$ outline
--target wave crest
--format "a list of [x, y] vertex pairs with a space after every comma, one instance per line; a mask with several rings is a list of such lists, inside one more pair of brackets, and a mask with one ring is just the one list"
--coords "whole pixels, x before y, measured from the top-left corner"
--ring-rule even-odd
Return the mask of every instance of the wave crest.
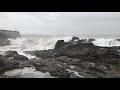
[[97, 40], [93, 41], [93, 44], [97, 46], [108, 47], [116, 46], [120, 46], [120, 41], [119, 41], [116, 39], [110, 39], [98, 38], [100, 39], [95, 39]]

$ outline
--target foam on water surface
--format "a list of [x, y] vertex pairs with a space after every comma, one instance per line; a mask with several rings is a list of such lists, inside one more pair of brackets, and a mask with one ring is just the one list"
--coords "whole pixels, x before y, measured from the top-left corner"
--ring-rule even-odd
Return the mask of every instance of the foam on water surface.
[[5, 76], [9, 76], [14, 77], [12, 76], [17, 76], [21, 78], [56, 78], [52, 76], [51, 77], [50, 73], [46, 72], [47, 73], [43, 73], [39, 71], [35, 71], [37, 70], [33, 67], [30, 68], [26, 67], [22, 68], [24, 69], [17, 69], [10, 71], [4, 73]]
[[57, 38], [40, 38], [36, 37], [38, 38], [34, 37], [36, 38], [32, 37], [28, 37], [30, 38], [20, 38], [14, 39], [10, 39], [9, 38], [10, 42], [11, 45], [4, 46], [0, 47], [0, 51], [4, 51], [2, 52], [6, 51], [10, 51], [9, 50], [13, 51], [17, 51], [18, 53], [27, 57], [30, 59], [37, 58], [34, 56], [32, 56], [29, 54], [22, 53], [25, 51], [31, 51], [40, 50], [44, 50], [53, 49], [55, 46], [55, 42], [56, 44], [57, 40], [61, 40], [62, 39], [66, 41], [68, 41], [72, 38], [70, 37], [65, 37], [61, 38], [63, 37], [59, 38], [61, 37]]
[[107, 47], [120, 46], [120, 41], [119, 41], [115, 39], [108, 39], [101, 38], [97, 39], [94, 41], [93, 42], [94, 45], [98, 46]]
[[[71, 40], [72, 38], [72, 36], [67, 36], [65, 37], [54, 37], [50, 38], [52, 37], [48, 38], [50, 37], [44, 38], [46, 37], [42, 38], [44, 37], [39, 38], [41, 37], [31, 37], [21, 38], [13, 39], [9, 39], [11, 44], [11, 45], [4, 46], [0, 47], [0, 51], [7, 51], [11, 50], [12, 51], [17, 51], [18, 53], [27, 57], [30, 59], [36, 58], [38, 57], [32, 56], [29, 54], [22, 53], [25, 51], [31, 51], [40, 50], [44, 50], [53, 49], [55, 47], [55, 43], [59, 40], [64, 40], [66, 42]], [[97, 40], [96, 38], [94, 42], [93, 40], [93, 44], [97, 46], [105, 47], [120, 46], [120, 41], [119, 41], [115, 39], [111, 39], [105, 38], [107, 39], [103, 38], [98, 38]], [[79, 38], [81, 39], [80, 36]], [[0, 53], [3, 54], [2, 52]]]
[[67, 37], [63, 38], [48, 38], [50, 39], [46, 38], [22, 38], [12, 39], [8, 39], [11, 41], [11, 45], [9, 45], [1, 47], [0, 48], [1, 51], [6, 51], [10, 50], [19, 51], [31, 51], [40, 50], [44, 50], [53, 49], [55, 45], [55, 42], [56, 44], [57, 40], [61, 40], [62, 39], [66, 41], [72, 40], [71, 39], [71, 37]]

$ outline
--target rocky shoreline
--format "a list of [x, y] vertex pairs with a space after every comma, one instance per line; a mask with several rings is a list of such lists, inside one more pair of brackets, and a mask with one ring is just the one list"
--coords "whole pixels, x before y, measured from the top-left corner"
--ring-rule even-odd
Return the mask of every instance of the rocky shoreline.
[[[120, 55], [119, 50], [120, 52], [120, 47], [101, 47], [93, 45], [93, 43], [94, 39], [82, 39], [82, 40], [77, 37], [73, 37], [71, 41], [67, 42], [64, 42], [64, 40], [58, 40], [55, 45], [55, 48], [53, 49], [37, 51], [24, 51], [24, 53], [29, 54], [33, 55], [31, 56], [35, 56], [38, 58], [30, 59], [30, 60], [26, 57], [22, 55], [20, 55], [15, 51], [7, 51], [0, 55], [0, 77], [3, 78], [10, 78], [6, 76], [5, 77], [4, 73], [11, 70], [24, 68], [25, 67], [35, 67], [37, 71], [40, 71], [44, 73], [49, 72], [51, 75], [52, 76], [59, 78], [120, 78]], [[13, 77], [11, 78], [15, 78], [17, 77]]]

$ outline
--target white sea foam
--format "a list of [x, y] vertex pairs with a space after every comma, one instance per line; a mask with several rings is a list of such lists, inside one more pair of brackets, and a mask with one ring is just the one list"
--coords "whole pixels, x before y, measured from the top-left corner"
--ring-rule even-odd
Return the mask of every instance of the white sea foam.
[[10, 44], [12, 45], [8, 45], [6, 46], [0, 47], [0, 51], [7, 51], [11, 50], [12, 51], [16, 51], [20, 54], [26, 56], [30, 59], [37, 58], [34, 56], [29, 55], [31, 54], [26, 54], [22, 52], [26, 51], [31, 51], [40, 50], [44, 50], [53, 49], [55, 46], [55, 44], [57, 41], [62, 39], [63, 40], [66, 42], [70, 40], [71, 40], [72, 37], [62, 37], [56, 38], [58, 37], [52, 38], [42, 38], [34, 37], [36, 38], [32, 37], [28, 37], [30, 38], [22, 38], [12, 39], [8, 39], [10, 40]]
[[66, 41], [72, 40], [71, 39], [71, 37], [67, 37], [63, 38], [52, 38], [48, 39], [42, 38], [22, 38], [12, 39], [8, 39], [11, 41], [11, 45], [0, 47], [0, 50], [3, 51], [13, 50], [16, 51], [31, 51], [40, 50], [44, 50], [53, 49], [55, 45], [55, 42], [56, 44], [57, 40], [61, 40], [62, 39]]
[[[72, 39], [72, 35], [70, 38], [70, 36], [68, 37], [61, 37], [57, 38], [59, 37], [49, 38], [37, 38], [39, 37], [35, 38], [30, 37], [32, 38], [22, 38], [12, 39], [8, 39], [11, 41], [11, 45], [7, 45], [7, 46], [0, 47], [0, 51], [10, 51], [8, 50], [16, 51], [20, 52], [20, 53], [24, 51], [31, 51], [40, 50], [44, 50], [53, 49], [55, 47], [55, 43], [59, 40], [64, 40], [66, 42]], [[118, 41], [115, 39], [109, 39], [100, 38], [96, 39], [94, 42], [93, 40], [94, 45], [99, 46], [105, 46], [109, 47], [114, 46], [120, 46], [120, 41]]]
[[94, 45], [104, 47], [109, 47], [116, 46], [120, 46], [120, 41], [119, 41], [115, 39], [108, 39], [100, 38], [98, 39], [97, 39], [94, 41], [93, 42]]
[[[40, 50], [44, 50], [53, 49], [55, 47], [55, 43], [59, 40], [64, 40], [66, 42], [72, 39], [72, 36], [68, 36], [64, 37], [46, 37], [48, 38], [42, 37], [31, 37], [21, 38], [13, 39], [9, 39], [11, 43], [11, 45], [4, 46], [0, 47], [0, 51], [7, 51], [11, 50], [12, 51], [16, 51], [20, 54], [26, 56], [30, 59], [37, 58], [34, 56], [29, 55], [31, 54], [26, 54], [22, 52], [27, 51], [31, 51]], [[99, 38], [94, 41], [93, 42], [94, 45], [98, 46], [109, 47], [116, 46], [120, 46], [120, 41], [118, 41], [115, 39], [109, 39]]]

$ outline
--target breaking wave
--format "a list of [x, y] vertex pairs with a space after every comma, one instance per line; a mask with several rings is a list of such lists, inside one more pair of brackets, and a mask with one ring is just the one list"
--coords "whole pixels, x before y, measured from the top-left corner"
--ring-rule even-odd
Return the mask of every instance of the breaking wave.
[[[11, 43], [11, 45], [4, 46], [0, 47], [0, 51], [7, 51], [11, 50], [12, 51], [16, 51], [20, 54], [25, 56], [29, 58], [29, 59], [36, 58], [35, 56], [32, 56], [24, 53], [24, 51], [31, 51], [40, 50], [44, 50], [53, 49], [55, 47], [55, 43], [59, 40], [64, 40], [66, 42], [71, 40], [72, 38], [72, 36], [67, 36], [65, 37], [51, 37], [53, 38], [49, 37], [45, 38], [33, 37], [20, 38], [14, 39], [9, 39]], [[120, 41], [116, 39], [112, 39], [98, 38], [97, 40], [96, 38], [94, 42], [93, 40], [93, 44], [97, 46], [105, 47], [120, 46]]]
[[116, 39], [109, 39], [99, 38], [94, 41], [93, 42], [94, 45], [103, 47], [107, 47], [120, 46], [120, 41]]
[[31, 51], [40, 50], [44, 50], [53, 49], [55, 45], [55, 42], [56, 44], [57, 40], [61, 40], [62, 39], [66, 41], [66, 42], [72, 39], [70, 38], [72, 37], [66, 37], [64, 38], [52, 38], [48, 39], [42, 38], [22, 38], [12, 39], [8, 39], [11, 41], [11, 45], [7, 45], [7, 46], [0, 47], [0, 50], [3, 51], [13, 50], [14, 52], [14, 50], [17, 51]]
[[61, 40], [62, 39], [66, 41], [66, 42], [70, 40], [71, 40], [72, 37], [66, 37], [52, 38], [38, 38], [34, 37], [36, 38], [30, 37], [28, 38], [22, 38], [12, 39], [8, 39], [10, 40], [10, 44], [12, 45], [8, 45], [6, 46], [0, 47], [0, 51], [11, 51], [9, 50], [14, 51], [16, 51], [20, 54], [28, 57], [29, 59], [36, 58], [35, 56], [32, 56], [24, 53], [24, 51], [31, 51], [40, 50], [44, 50], [53, 49], [55, 46], [55, 42], [56, 44], [57, 40]]

